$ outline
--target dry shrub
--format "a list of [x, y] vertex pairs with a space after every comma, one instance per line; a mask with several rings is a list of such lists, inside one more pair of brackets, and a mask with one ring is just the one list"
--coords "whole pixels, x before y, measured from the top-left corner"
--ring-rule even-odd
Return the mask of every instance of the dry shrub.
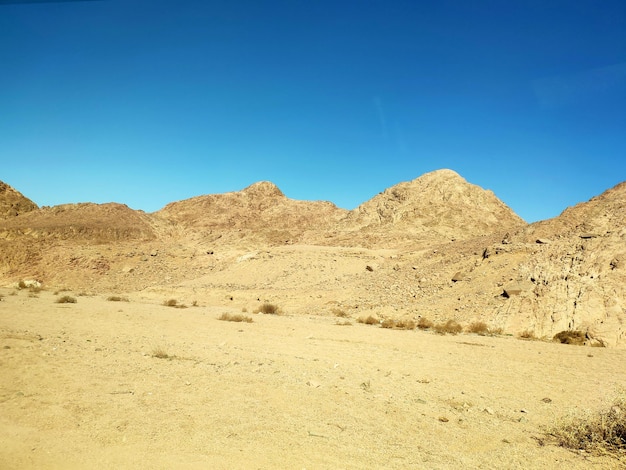
[[239, 314], [235, 314], [223, 313], [218, 319], [223, 321], [240, 322], [252, 323], [253, 319], [247, 316]]
[[577, 330], [564, 330], [554, 335], [553, 340], [564, 344], [579, 345], [583, 345], [587, 338], [585, 333], [581, 331]]
[[77, 303], [77, 299], [68, 295], [64, 295], [64, 296], [57, 298], [55, 302], [60, 304], [67, 303]]
[[399, 319], [401, 320], [396, 320], [395, 324], [395, 328], [398, 329], [408, 330], [412, 330], [416, 328], [416, 323], [411, 319]]
[[153, 357], [161, 359], [171, 359], [175, 356], [170, 356], [167, 352], [165, 348], [162, 346], [155, 346], [152, 351], [152, 357]]
[[268, 303], [264, 303], [256, 309], [256, 313], [270, 314], [279, 315], [281, 312], [279, 307], [274, 304]]
[[362, 317], [357, 320], [360, 324], [361, 323], [369, 325], [379, 324], [379, 320], [377, 319], [371, 315], [367, 316], [369, 317], [364, 318]]
[[351, 326], [352, 324], [351, 322], [347, 320], [342, 320], [344, 321], [338, 321], [334, 324], [336, 325], [341, 326]]
[[548, 430], [548, 434], [561, 446], [576, 450], [584, 450], [596, 454], [608, 454], [626, 460], [626, 391], [621, 390], [611, 405], [606, 408], [593, 413], [588, 410], [559, 419], [552, 428]]
[[106, 299], [107, 301], [118, 302], [122, 301], [125, 302], [129, 302], [129, 300], [127, 297], [117, 296], [110, 296]]
[[21, 289], [25, 289], [27, 287], [25, 282], [24, 280], [20, 280], [18, 283], [18, 288]]
[[418, 320], [417, 324], [417, 328], [421, 329], [422, 330], [426, 330], [432, 328], [433, 328], [434, 324], [432, 321], [424, 317], [422, 317]]
[[481, 321], [471, 323], [469, 326], [466, 327], [466, 332], [470, 333], [474, 333], [483, 336], [487, 335], [489, 332], [489, 328], [487, 324]]
[[533, 330], [530, 330], [529, 329], [522, 331], [518, 336], [519, 338], [529, 340], [536, 340], [538, 339]]
[[184, 304], [179, 304], [177, 300], [175, 299], [169, 299], [163, 302], [164, 307], [165, 306], [177, 308], [186, 308], [188, 307]]
[[463, 328], [459, 323], [454, 320], [448, 320], [446, 323], [438, 324], [433, 327], [434, 331], [439, 334], [443, 335], [448, 334], [456, 335], [462, 332]]
[[396, 326], [396, 322], [392, 319], [384, 319], [380, 324], [381, 327], [390, 329], [395, 327]]
[[344, 310], [337, 308], [333, 308], [331, 311], [331, 312], [334, 316], [344, 318], [348, 317], [348, 315]]

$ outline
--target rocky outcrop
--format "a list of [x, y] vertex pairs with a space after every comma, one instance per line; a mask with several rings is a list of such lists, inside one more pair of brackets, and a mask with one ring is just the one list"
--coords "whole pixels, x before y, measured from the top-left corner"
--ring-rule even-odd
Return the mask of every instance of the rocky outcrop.
[[38, 207], [34, 202], [24, 196], [6, 183], [0, 181], [0, 217], [14, 217], [37, 209]]

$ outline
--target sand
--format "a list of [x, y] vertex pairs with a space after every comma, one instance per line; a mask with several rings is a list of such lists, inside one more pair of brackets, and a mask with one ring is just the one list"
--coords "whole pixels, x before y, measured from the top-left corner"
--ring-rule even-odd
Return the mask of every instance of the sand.
[[[624, 468], [626, 461], [559, 448], [548, 439], [544, 430], [575, 409], [600, 409], [625, 383], [626, 350], [571, 346], [539, 341], [525, 341], [509, 336], [488, 337], [468, 334], [442, 336], [423, 331], [391, 330], [357, 323], [353, 317], [349, 326], [336, 325], [346, 319], [325, 315], [267, 315], [247, 313], [253, 323], [218, 321], [221, 312], [240, 313], [242, 309], [204, 305], [180, 309], [162, 306], [164, 298], [154, 294], [131, 294], [128, 302], [107, 301], [107, 295], [81, 296], [74, 292], [58, 294], [45, 290], [33, 295], [26, 290], [0, 289], [0, 420], [0, 469], [142, 468], [147, 469], [192, 468], [234, 469], [401, 468], [447, 469], [454, 468], [572, 468]], [[57, 304], [54, 299], [63, 294], [75, 296], [76, 304]], [[161, 350], [168, 358], [154, 357]]]

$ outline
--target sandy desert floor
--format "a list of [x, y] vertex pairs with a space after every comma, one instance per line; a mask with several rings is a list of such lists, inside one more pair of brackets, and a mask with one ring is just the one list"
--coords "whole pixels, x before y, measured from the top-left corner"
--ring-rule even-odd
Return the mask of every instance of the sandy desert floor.
[[[162, 306], [163, 298], [135, 295], [127, 302], [109, 302], [106, 295], [77, 296], [77, 304], [57, 304], [53, 292], [42, 291], [32, 298], [27, 292], [3, 288], [0, 306], [0, 467], [4, 469], [92, 468], [214, 468], [218, 469], [325, 468], [494, 468], [624, 468], [626, 461], [562, 449], [545, 440], [544, 428], [575, 409], [595, 409], [604, 406], [620, 387], [626, 387], [626, 350], [581, 347], [476, 335], [440, 336], [429, 332], [389, 330], [357, 323], [339, 327], [336, 317], [249, 314], [254, 323], [221, 322], [216, 318], [228, 308], [203, 306], [178, 309]], [[153, 357], [160, 348], [169, 358]]]

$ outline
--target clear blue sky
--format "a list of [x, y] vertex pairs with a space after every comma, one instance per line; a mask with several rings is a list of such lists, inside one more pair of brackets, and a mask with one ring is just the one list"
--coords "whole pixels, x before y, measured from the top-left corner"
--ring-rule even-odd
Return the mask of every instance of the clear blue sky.
[[588, 199], [626, 179], [626, 3], [622, 0], [419, 1], [317, 0], [116, 0], [11, 4], [4, 0], [0, 2], [0, 178], [43, 206], [72, 202], [120, 202], [151, 213], [169, 202], [199, 195], [239, 190], [258, 180], [270, 180], [292, 199], [327, 200], [350, 210], [388, 187], [436, 169], [451, 168], [472, 182], [492, 191], [528, 222], [556, 216], [566, 207]]

